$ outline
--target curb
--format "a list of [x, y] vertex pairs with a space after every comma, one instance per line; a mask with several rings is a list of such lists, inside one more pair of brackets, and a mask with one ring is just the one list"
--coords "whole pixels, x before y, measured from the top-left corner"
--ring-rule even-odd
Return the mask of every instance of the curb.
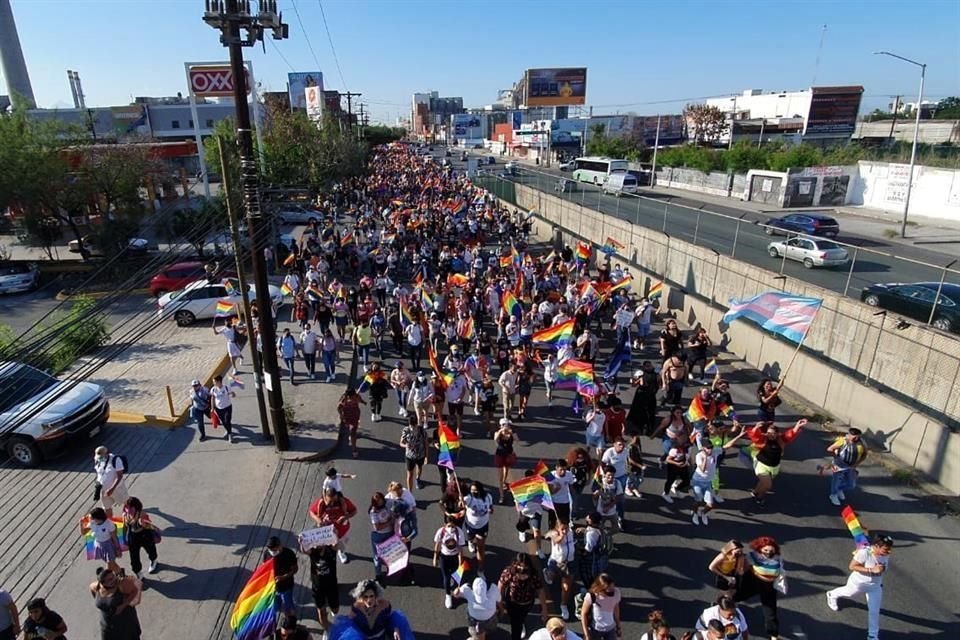
[[[115, 291], [91, 292], [73, 292], [65, 289], [58, 292], [55, 298], [58, 301], [64, 301], [79, 297], [84, 297], [94, 299], [101, 299], [115, 294]], [[127, 292], [126, 295], [142, 295], [149, 294], [149, 288], [138, 288]]]
[[[110, 422], [136, 425], [159, 428], [173, 429], [185, 425], [190, 409], [189, 403], [176, 416], [160, 416], [111, 410], [108, 420]], [[204, 386], [209, 387], [212, 383], [214, 377], [222, 372], [230, 362], [229, 354], [224, 354], [215, 366], [202, 381]]]
[[326, 446], [313, 453], [296, 457], [290, 457], [284, 452], [280, 453], [280, 459], [284, 461], [293, 462], [320, 462], [326, 460], [340, 445], [345, 434], [345, 430], [338, 426], [336, 436], [330, 439], [324, 439], [324, 442], [330, 442]]

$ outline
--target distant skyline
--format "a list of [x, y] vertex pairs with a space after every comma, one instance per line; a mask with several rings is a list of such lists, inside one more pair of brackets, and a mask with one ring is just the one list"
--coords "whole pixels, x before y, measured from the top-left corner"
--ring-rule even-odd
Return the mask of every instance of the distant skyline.
[[[478, 107], [495, 102], [498, 90], [510, 88], [527, 67], [587, 66], [587, 104], [597, 113], [679, 113], [687, 102], [754, 89], [767, 91], [798, 90], [817, 85], [864, 85], [863, 113], [887, 106], [897, 94], [906, 102], [915, 102], [919, 83], [919, 68], [872, 52], [886, 50], [928, 64], [925, 100], [960, 94], [960, 3], [955, 0], [844, 2], [809, 0], [801, 5], [776, 0], [640, 2], [555, 0], [551, 1], [341, 0], [279, 0], [279, 7], [290, 26], [290, 39], [244, 50], [264, 91], [284, 91], [288, 71], [322, 71], [326, 89], [360, 91], [373, 120], [392, 123], [397, 116], [408, 117], [412, 93], [436, 90], [443, 96], [463, 96], [465, 106]], [[66, 69], [79, 71], [88, 106], [123, 105], [137, 96], [169, 96], [187, 93], [183, 62], [228, 59], [215, 31], [201, 22], [204, 0], [11, 0], [38, 107], [72, 108]], [[817, 66], [818, 50], [824, 23], [827, 27]]]

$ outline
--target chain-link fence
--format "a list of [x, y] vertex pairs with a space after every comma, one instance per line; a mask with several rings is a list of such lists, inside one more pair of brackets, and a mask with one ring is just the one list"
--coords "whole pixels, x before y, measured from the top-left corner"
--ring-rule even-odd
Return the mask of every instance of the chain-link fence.
[[[756, 236], [758, 225], [725, 215], [692, 210], [693, 228], [670, 227], [669, 218], [675, 214], [668, 204], [659, 228], [650, 226], [649, 211], [639, 210], [636, 217], [647, 215], [646, 224], [616, 213], [616, 207], [636, 208], [641, 199], [618, 198], [611, 204], [594, 190], [547, 192], [541, 184], [480, 175], [475, 181], [508, 203], [536, 212], [540, 219], [573, 238], [587, 240], [601, 246], [609, 236], [625, 246], [617, 256], [651, 274], [650, 281], [636, 288], [644, 292], [656, 278], [664, 280], [683, 292], [726, 307], [731, 299], [744, 299], [772, 289], [824, 299], [823, 305], [804, 343], [805, 351], [865, 382], [879, 387], [955, 428], [960, 428], [960, 339], [903, 321], [896, 314], [863, 304], [847, 296], [854, 286], [865, 289], [871, 285], [853, 270], [828, 272], [827, 276], [841, 281], [832, 288], [810, 281], [809, 276], [821, 272], [766, 255], [766, 232], [760, 227], [764, 245], [746, 242], [744, 229], [750, 227]], [[956, 272], [941, 266], [904, 261], [928, 269], [940, 283]], [[722, 219], [727, 226], [726, 234], [704, 222], [708, 217], [713, 222]], [[898, 263], [896, 257], [864, 249], [865, 254], [891, 257], [891, 271]], [[883, 272], [890, 278], [903, 278], [896, 272]]]

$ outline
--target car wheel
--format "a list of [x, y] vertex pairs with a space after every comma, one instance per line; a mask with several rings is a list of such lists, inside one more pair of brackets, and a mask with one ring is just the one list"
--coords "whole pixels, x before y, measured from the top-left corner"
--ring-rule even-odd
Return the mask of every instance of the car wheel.
[[174, 318], [178, 326], [185, 327], [190, 325], [195, 322], [196, 319], [194, 314], [192, 312], [184, 310], [180, 310], [175, 313]]
[[6, 449], [11, 459], [21, 466], [26, 467], [34, 467], [38, 466], [42, 457], [38, 447], [33, 441], [23, 438], [13, 438], [7, 445]]
[[780, 254], [777, 248], [775, 247], [769, 247], [768, 250], [768, 254], [773, 258], [779, 258]]
[[867, 305], [876, 307], [879, 306], [879, 297], [873, 294], [869, 294], [862, 299]]
[[951, 331], [952, 327], [952, 323], [949, 318], [943, 317], [938, 317], [933, 320], [932, 325], [933, 327], [942, 331]]
[[802, 263], [803, 263], [804, 268], [811, 269], [815, 266], [813, 260], [810, 258], [804, 258]]
[[769, 226], [765, 227], [765, 233], [770, 236], [772, 236], [775, 234], [775, 230], [772, 226]]

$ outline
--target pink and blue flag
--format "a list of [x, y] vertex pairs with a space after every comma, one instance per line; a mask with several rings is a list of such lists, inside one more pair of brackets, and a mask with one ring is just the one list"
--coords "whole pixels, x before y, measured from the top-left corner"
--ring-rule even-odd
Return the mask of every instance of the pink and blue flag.
[[746, 300], [741, 301], [731, 298], [729, 311], [723, 316], [723, 321], [729, 324], [733, 320], [742, 317], [753, 321], [769, 331], [776, 333], [796, 343], [802, 342], [823, 301], [816, 298], [795, 296], [782, 292], [766, 292]]

